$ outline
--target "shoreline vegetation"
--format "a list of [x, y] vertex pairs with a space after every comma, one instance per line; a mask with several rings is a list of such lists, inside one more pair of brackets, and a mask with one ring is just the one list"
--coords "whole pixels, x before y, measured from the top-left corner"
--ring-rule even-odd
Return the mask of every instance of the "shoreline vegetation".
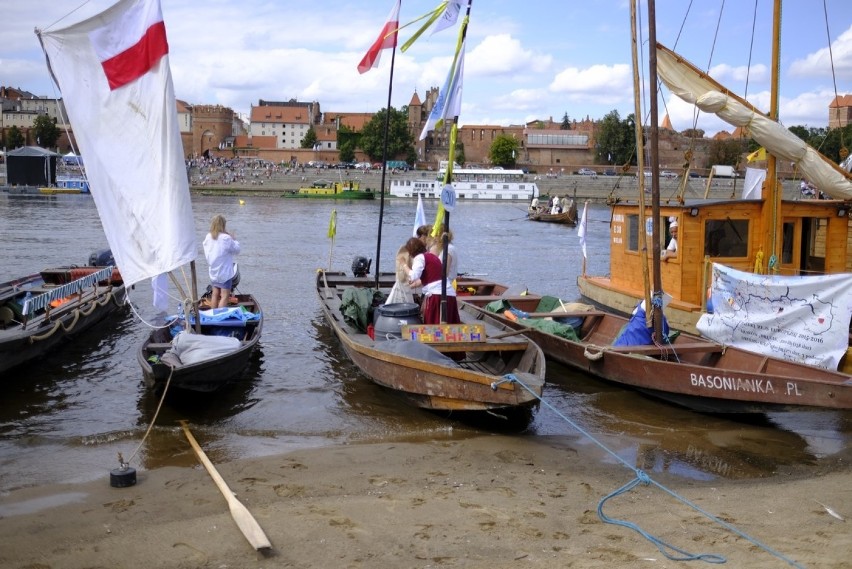
[[[135, 487], [111, 488], [107, 479], [83, 483], [24, 488], [0, 496], [0, 565], [12, 569], [121, 567], [172, 568], [208, 567], [309, 568], [348, 567], [470, 567], [474, 568], [559, 567], [598, 568], [683, 567], [683, 562], [669, 560], [649, 541], [627, 527], [603, 523], [596, 514], [600, 501], [634, 479], [636, 475], [594, 446], [570, 437], [485, 435], [463, 439], [414, 442], [377, 442], [309, 449], [215, 465], [222, 477], [267, 534], [273, 549], [256, 553], [239, 531], [217, 486], [202, 467], [166, 466], [140, 472]], [[690, 553], [721, 555], [730, 567], [769, 568], [794, 566], [836, 569], [848, 566], [852, 543], [848, 517], [852, 516], [852, 477], [846, 453], [828, 468], [795, 468], [760, 480], [690, 480], [665, 471], [648, 474], [671, 494], [644, 483], [605, 502], [605, 515], [633, 523], [644, 531]], [[175, 464], [192, 464], [189, 446], [175, 456]], [[738, 529], [739, 536], [709, 516]]]

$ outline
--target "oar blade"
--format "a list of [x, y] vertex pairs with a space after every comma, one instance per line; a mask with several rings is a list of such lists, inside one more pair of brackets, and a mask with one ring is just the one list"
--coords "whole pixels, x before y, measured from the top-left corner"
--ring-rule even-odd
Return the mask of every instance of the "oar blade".
[[238, 527], [248, 541], [256, 550], [266, 549], [272, 547], [270, 542], [263, 530], [249, 511], [238, 499], [234, 498], [229, 501], [230, 512]]

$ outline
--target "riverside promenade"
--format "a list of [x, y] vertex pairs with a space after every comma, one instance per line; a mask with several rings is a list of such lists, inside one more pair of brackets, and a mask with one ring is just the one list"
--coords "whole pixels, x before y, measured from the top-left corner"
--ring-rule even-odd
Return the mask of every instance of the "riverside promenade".
[[[362, 189], [370, 188], [377, 191], [381, 185], [381, 171], [376, 170], [370, 171], [326, 169], [308, 169], [291, 173], [276, 172], [264, 173], [238, 182], [223, 184], [213, 181], [199, 183], [199, 176], [193, 171], [191, 188], [193, 192], [205, 195], [251, 195], [277, 197], [311, 185], [316, 180], [337, 181], [355, 180], [360, 182]], [[568, 197], [578, 202], [606, 203], [610, 199], [635, 200], [638, 196], [638, 179], [634, 176], [599, 176], [563, 175], [556, 178], [530, 174], [526, 179], [537, 184], [540, 195]], [[742, 195], [743, 179], [713, 179], [707, 197], [713, 199], [737, 199]], [[412, 171], [400, 173], [386, 172], [386, 187], [390, 186], [390, 179], [426, 180], [436, 176], [435, 171]], [[707, 178], [694, 178], [689, 180], [685, 195], [686, 200], [704, 199]], [[680, 179], [660, 179], [660, 199], [665, 202], [676, 198]], [[782, 183], [784, 190], [784, 199], [800, 199], [799, 181], [789, 180]], [[650, 192], [650, 184], [646, 189]]]

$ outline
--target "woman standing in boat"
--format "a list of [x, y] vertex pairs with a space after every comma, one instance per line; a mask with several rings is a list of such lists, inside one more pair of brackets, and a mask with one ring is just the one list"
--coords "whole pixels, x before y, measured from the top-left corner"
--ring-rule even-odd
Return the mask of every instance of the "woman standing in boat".
[[389, 294], [385, 304], [406, 303], [414, 303], [414, 292], [409, 285], [411, 268], [411, 259], [405, 243], [398, 250], [395, 261], [396, 277], [395, 282]]
[[[408, 285], [413, 288], [422, 287], [423, 300], [422, 311], [424, 324], [441, 324], [440, 309], [443, 267], [439, 258], [428, 250], [422, 240], [412, 236], [406, 243], [406, 247], [412, 259], [411, 280]], [[448, 281], [446, 287], [446, 323], [460, 323], [456, 299], [456, 292]]]
[[203, 243], [204, 252], [208, 263], [212, 288], [211, 303], [211, 308], [223, 307], [227, 306], [236, 270], [234, 256], [240, 253], [240, 243], [236, 240], [226, 230], [226, 219], [221, 215], [215, 215], [212, 219], [209, 232], [206, 236]]

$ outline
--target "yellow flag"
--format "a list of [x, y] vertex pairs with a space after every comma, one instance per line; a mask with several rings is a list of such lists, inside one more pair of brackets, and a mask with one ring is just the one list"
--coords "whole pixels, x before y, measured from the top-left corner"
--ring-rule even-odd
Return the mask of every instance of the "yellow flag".
[[439, 202], [433, 227], [431, 232], [431, 236], [437, 238], [441, 236], [444, 223], [444, 219], [445, 209], [442, 203]]
[[337, 213], [335, 208], [331, 213], [328, 230], [327, 236], [332, 239], [334, 239], [336, 235], [336, 219]]
[[766, 160], [766, 151], [764, 147], [762, 147], [747, 156], [747, 161], [750, 162], [757, 160], [764, 161]]
[[[444, 15], [450, 3], [446, 1], [442, 1], [435, 9], [402, 26], [403, 28], [425, 19], [428, 20], [413, 35], [413, 36], [402, 45], [400, 49], [403, 53], [435, 22]], [[443, 27], [438, 29], [442, 29], [450, 24], [443, 25], [439, 22]], [[455, 14], [456, 18], [459, 12], [457, 8]]]

